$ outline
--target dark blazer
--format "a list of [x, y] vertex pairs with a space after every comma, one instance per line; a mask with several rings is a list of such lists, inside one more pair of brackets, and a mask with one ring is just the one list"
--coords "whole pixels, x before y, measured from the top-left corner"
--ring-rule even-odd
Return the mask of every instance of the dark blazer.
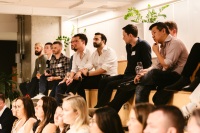
[[0, 133], [10, 133], [12, 128], [13, 123], [15, 119], [15, 118], [12, 113], [12, 111], [8, 108], [6, 108], [0, 118], [0, 122], [2, 129], [0, 129]]

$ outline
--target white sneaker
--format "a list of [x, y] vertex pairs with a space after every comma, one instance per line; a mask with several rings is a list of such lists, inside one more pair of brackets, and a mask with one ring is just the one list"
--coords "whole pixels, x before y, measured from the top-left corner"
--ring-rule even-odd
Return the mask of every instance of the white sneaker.
[[32, 98], [30, 99], [36, 100], [34, 99], [38, 100], [45, 96], [44, 94], [40, 93], [39, 94]]

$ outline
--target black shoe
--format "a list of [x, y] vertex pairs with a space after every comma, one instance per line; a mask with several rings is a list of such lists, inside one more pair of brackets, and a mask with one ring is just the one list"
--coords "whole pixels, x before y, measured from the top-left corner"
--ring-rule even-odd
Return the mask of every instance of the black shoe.
[[164, 90], [169, 91], [174, 91], [174, 92], [182, 90], [183, 87], [190, 84], [190, 79], [186, 77], [182, 76], [177, 82], [171, 85], [164, 88]]
[[183, 88], [184, 91], [193, 92], [197, 86], [198, 86], [200, 82], [200, 78], [199, 77], [195, 77], [194, 81], [188, 86], [187, 86]]

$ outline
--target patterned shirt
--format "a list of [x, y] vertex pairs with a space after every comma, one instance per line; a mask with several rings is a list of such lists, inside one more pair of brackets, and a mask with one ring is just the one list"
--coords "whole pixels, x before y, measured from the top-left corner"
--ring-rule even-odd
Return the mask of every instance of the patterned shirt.
[[52, 55], [52, 57], [50, 61], [50, 72], [52, 75], [53, 76], [61, 76], [59, 77], [64, 78], [66, 73], [69, 72], [70, 64], [70, 60], [69, 58], [65, 56], [61, 53], [61, 55], [59, 59], [56, 59], [55, 55]]

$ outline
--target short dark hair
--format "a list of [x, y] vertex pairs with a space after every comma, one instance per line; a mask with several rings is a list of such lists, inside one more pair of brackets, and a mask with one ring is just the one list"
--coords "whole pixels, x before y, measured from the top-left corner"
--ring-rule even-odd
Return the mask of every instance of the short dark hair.
[[137, 119], [143, 126], [143, 130], [144, 130], [147, 124], [147, 120], [149, 113], [151, 113], [155, 108], [156, 107], [152, 104], [148, 103], [138, 103], [140, 104], [136, 104], [133, 108], [134, 111]]
[[176, 29], [177, 33], [178, 32], [178, 28], [176, 23], [173, 21], [165, 21], [167, 22], [163, 22], [167, 25], [168, 29], [172, 30], [175, 29]]
[[177, 132], [178, 133], [182, 133], [184, 132], [185, 120], [183, 115], [181, 111], [178, 107], [170, 105], [163, 105], [165, 106], [160, 106], [156, 107], [156, 109], [152, 112], [158, 111], [162, 111], [163, 113], [166, 117], [170, 123], [171, 126], [175, 128], [176, 128]]
[[96, 35], [100, 35], [101, 36], [101, 40], [105, 42], [106, 45], [107, 40], [106, 36], [102, 33], [97, 32], [97, 33], [94, 34]]
[[5, 104], [5, 96], [1, 91], [0, 94], [0, 98]]
[[124, 133], [122, 126], [122, 124], [120, 118], [118, 114], [113, 108], [109, 107], [102, 107], [104, 108], [100, 108], [96, 110], [94, 114], [96, 117], [96, 122], [101, 131], [105, 133], [112, 133], [110, 132], [117, 133]]
[[88, 39], [86, 35], [82, 33], [79, 33], [73, 36], [74, 37], [78, 37], [83, 41], [85, 42], [85, 45], [87, 45]]
[[149, 27], [149, 30], [153, 30], [151, 29], [154, 28], [156, 26], [159, 31], [162, 31], [160, 30], [165, 29], [166, 33], [169, 34], [170, 34], [170, 33], [166, 24], [162, 22], [157, 22], [153, 24]]
[[44, 45], [48, 45], [52, 46], [52, 43], [50, 42], [48, 42]]
[[131, 34], [135, 37], [139, 36], [138, 35], [138, 30], [137, 26], [136, 26], [132, 24], [130, 24], [126, 25], [126, 26], [122, 28], [127, 34]]
[[60, 41], [54, 41], [52, 45], [57, 44], [61, 46], [62, 48], [62, 42]]

